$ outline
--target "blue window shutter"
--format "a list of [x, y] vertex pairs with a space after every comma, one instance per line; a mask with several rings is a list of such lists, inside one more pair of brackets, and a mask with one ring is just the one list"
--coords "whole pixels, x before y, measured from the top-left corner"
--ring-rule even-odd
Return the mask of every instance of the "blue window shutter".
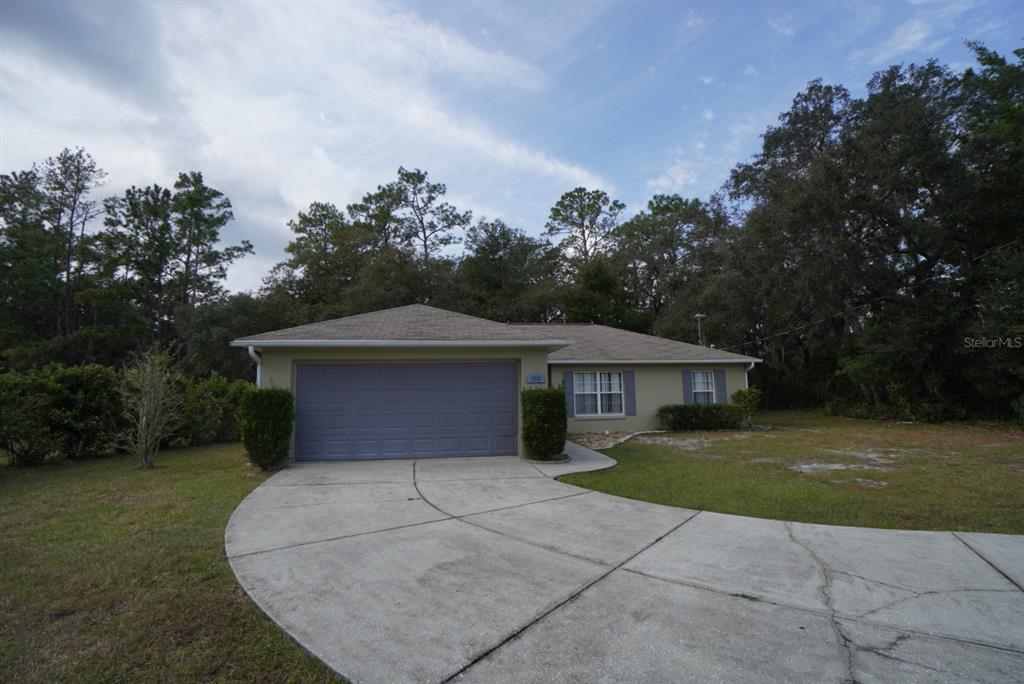
[[574, 416], [574, 395], [573, 372], [568, 370], [564, 372], [563, 388], [565, 392], [566, 408], [567, 416], [572, 417]]
[[682, 372], [683, 394], [683, 404], [694, 404], [693, 389], [693, 382], [692, 371], [684, 370]]
[[625, 410], [626, 416], [632, 416], [636, 415], [636, 404], [635, 381], [635, 376], [634, 371], [624, 371], [622, 375], [623, 379]]
[[725, 370], [719, 369], [714, 371], [715, 392], [716, 398], [716, 403], [723, 404], [729, 403], [729, 396], [726, 384], [726, 377]]

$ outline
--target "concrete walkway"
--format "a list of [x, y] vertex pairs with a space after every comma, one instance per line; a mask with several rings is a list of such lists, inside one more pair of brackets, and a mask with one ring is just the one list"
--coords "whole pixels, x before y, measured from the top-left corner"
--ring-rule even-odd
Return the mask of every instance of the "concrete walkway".
[[446, 459], [301, 464], [287, 468], [253, 491], [235, 510], [226, 531], [226, 552], [239, 582], [258, 605], [295, 640], [340, 673], [357, 682], [621, 682], [1024, 682], [1024, 536], [896, 531], [779, 522], [666, 507], [588, 491], [550, 479], [563, 473], [609, 467], [613, 460], [570, 443], [571, 463], [539, 467], [516, 458]]

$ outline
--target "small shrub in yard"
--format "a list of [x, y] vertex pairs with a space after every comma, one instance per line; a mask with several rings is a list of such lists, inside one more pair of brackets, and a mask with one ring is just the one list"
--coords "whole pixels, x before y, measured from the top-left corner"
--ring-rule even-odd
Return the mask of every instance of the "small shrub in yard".
[[13, 465], [25, 466], [42, 463], [50, 452], [55, 451], [55, 436], [50, 427], [48, 418], [49, 406], [49, 397], [44, 388], [44, 384], [37, 370], [24, 373], [12, 371], [0, 374], [0, 449], [10, 460]]
[[66, 367], [54, 364], [43, 368], [40, 375], [49, 399], [49, 424], [55, 438], [55, 445], [67, 459], [75, 460], [112, 455], [115, 450], [116, 439], [123, 424], [123, 410], [117, 372], [111, 368], [96, 364]]
[[182, 407], [182, 397], [170, 367], [169, 353], [152, 351], [134, 357], [133, 361], [123, 370], [121, 390], [126, 426], [121, 433], [120, 442], [123, 448], [138, 459], [140, 468], [145, 470], [150, 468], [162, 442], [169, 437], [175, 425], [180, 424]]
[[294, 419], [294, 404], [291, 392], [284, 389], [269, 388], [267, 389], [254, 389], [243, 394], [238, 413], [238, 421], [243, 443], [249, 455], [251, 462], [265, 470], [282, 465], [287, 460]]
[[742, 427], [748, 428], [752, 426], [752, 418], [753, 414], [759, 407], [762, 394], [760, 389], [756, 388], [748, 388], [734, 392], [732, 398], [734, 404], [744, 409], [745, 413], [742, 423]]
[[693, 405], [668, 405], [660, 407], [657, 412], [658, 421], [662, 428], [671, 431], [712, 430], [727, 429], [737, 429], [741, 427], [747, 410], [741, 406], [730, 404], [695, 404]]
[[536, 460], [548, 460], [560, 458], [564, 449], [567, 429], [566, 420], [565, 394], [563, 388], [547, 388], [545, 389], [530, 389], [522, 391], [523, 421], [523, 437], [526, 454], [529, 458]]

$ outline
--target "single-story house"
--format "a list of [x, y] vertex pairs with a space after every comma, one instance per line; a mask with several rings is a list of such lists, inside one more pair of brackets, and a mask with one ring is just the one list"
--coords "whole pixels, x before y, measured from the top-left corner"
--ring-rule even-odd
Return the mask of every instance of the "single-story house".
[[245, 347], [257, 365], [257, 385], [290, 389], [297, 405], [292, 455], [299, 460], [511, 455], [522, 454], [520, 389], [564, 386], [566, 393], [569, 432], [637, 431], [657, 428], [656, 411], [662, 405], [684, 403], [727, 403], [735, 390], [747, 388], [747, 373], [760, 359], [600, 325], [554, 324], [505, 324], [422, 305], [410, 305], [260, 334], [232, 341], [232, 346]]

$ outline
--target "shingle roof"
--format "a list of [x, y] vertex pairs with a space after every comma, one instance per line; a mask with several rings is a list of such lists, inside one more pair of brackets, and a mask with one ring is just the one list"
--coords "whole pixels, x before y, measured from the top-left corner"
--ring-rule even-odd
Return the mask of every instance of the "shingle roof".
[[679, 362], [720, 361], [729, 362], [752, 362], [755, 358], [691, 344], [599, 325], [557, 324], [505, 324], [419, 304], [415, 304], [258, 334], [233, 341], [233, 346], [355, 346], [414, 345], [421, 342], [453, 345], [479, 343], [492, 346], [507, 342], [516, 345], [549, 347], [548, 362], [571, 361], [598, 362], [606, 361]]
[[673, 361], [690, 362], [697, 361], [754, 362], [760, 359], [716, 349], [600, 325], [558, 324], [528, 324], [521, 327], [538, 331], [547, 336], [573, 340], [572, 344], [548, 353], [548, 359], [551, 364], [561, 361], [627, 361], [668, 362]]
[[251, 344], [299, 342], [306, 346], [316, 346], [316, 342], [413, 342], [428, 341], [451, 342], [507, 342], [540, 344], [544, 342], [565, 341], [564, 337], [550, 337], [549, 330], [533, 329], [527, 326], [515, 326], [457, 313], [419, 304], [405, 306], [268, 332], [236, 340], [232, 344], [237, 347]]

